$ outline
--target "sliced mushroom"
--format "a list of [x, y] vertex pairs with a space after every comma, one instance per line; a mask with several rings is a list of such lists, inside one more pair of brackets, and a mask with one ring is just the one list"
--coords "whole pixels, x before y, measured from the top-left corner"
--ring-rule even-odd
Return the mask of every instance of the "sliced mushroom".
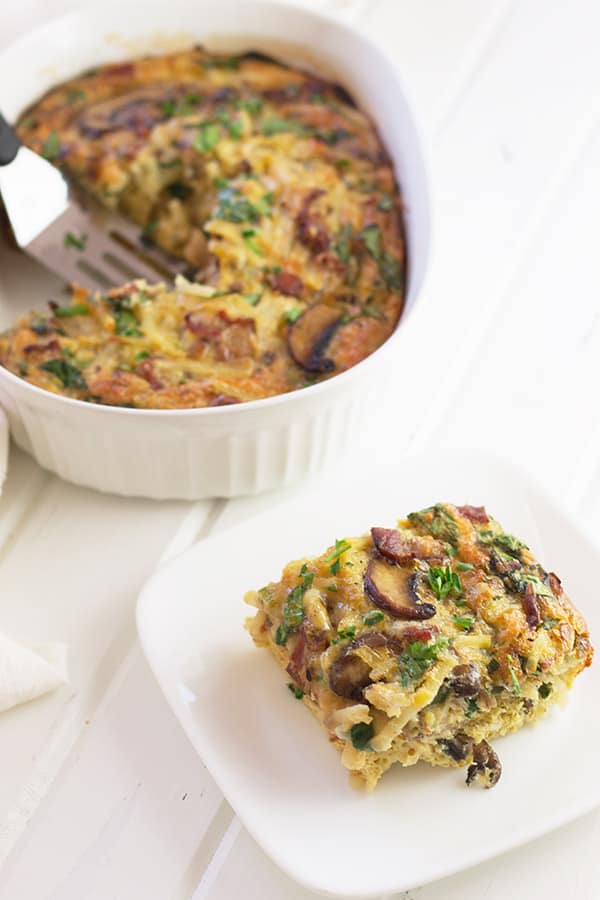
[[302, 279], [296, 275], [288, 271], [282, 271], [275, 274], [272, 279], [272, 287], [281, 293], [290, 296], [301, 297], [304, 285]]
[[395, 639], [389, 637], [381, 632], [368, 632], [344, 646], [333, 663], [329, 671], [329, 685], [332, 691], [340, 696], [353, 699], [361, 699], [363, 689], [371, 683], [370, 673], [372, 668], [355, 653], [362, 646], [367, 646], [375, 649], [388, 647], [397, 653], [401, 652], [401, 644]]
[[374, 527], [370, 530], [375, 545], [380, 554], [391, 560], [400, 564], [405, 564], [415, 559], [441, 562], [446, 557], [445, 548], [440, 542], [428, 537], [403, 537], [398, 530]]
[[466, 784], [469, 785], [475, 782], [488, 789], [494, 786], [500, 778], [502, 771], [502, 767], [499, 758], [487, 741], [483, 740], [474, 746], [473, 751], [473, 762], [468, 768], [467, 773]]
[[462, 697], [474, 697], [478, 695], [481, 689], [481, 678], [479, 670], [476, 665], [472, 663], [456, 665], [451, 673], [449, 680], [449, 685], [456, 695]]
[[563, 591], [561, 580], [559, 578], [555, 573], [551, 572], [546, 575], [545, 581], [556, 598], [558, 598], [562, 595]]
[[309, 307], [305, 311], [290, 329], [288, 339], [290, 352], [295, 361], [307, 371], [320, 373], [331, 372], [335, 367], [334, 361], [326, 356], [327, 347], [332, 337], [339, 325], [342, 314], [339, 309], [323, 304], [316, 304]]
[[123, 129], [140, 134], [147, 133], [156, 123], [169, 117], [169, 103], [173, 103], [181, 92], [175, 86], [157, 85], [146, 87], [124, 93], [85, 108], [79, 118], [79, 128], [85, 135], [95, 138], [107, 133]]
[[446, 739], [442, 739], [438, 741], [444, 752], [456, 762], [461, 762], [468, 758], [471, 753], [472, 747], [472, 740], [462, 733], [458, 733], [452, 738]]
[[380, 558], [373, 558], [368, 565], [364, 579], [365, 590], [374, 604], [395, 618], [414, 620], [421, 620], [433, 617], [436, 613], [436, 609], [433, 604], [421, 601], [418, 591], [422, 578], [419, 573], [408, 573], [398, 566], [392, 565]]

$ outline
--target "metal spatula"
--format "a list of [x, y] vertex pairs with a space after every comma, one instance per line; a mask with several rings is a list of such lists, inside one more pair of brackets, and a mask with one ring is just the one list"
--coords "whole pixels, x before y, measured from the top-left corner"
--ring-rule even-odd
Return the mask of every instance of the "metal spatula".
[[144, 278], [150, 281], [171, 280], [179, 273], [184, 273], [189, 267], [185, 262], [170, 256], [148, 242], [139, 228], [121, 217], [103, 210], [92, 201], [75, 195], [72, 187], [56, 167], [20, 143], [16, 133], [0, 114], [0, 193], [17, 243], [27, 253], [69, 282], [73, 282], [92, 290], [102, 290], [136, 278]]

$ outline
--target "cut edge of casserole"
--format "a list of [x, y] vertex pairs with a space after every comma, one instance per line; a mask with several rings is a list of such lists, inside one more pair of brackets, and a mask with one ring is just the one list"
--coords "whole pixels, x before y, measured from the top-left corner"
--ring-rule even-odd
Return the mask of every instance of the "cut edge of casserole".
[[435, 766], [468, 767], [467, 782], [492, 787], [501, 775], [501, 762], [489, 742], [538, 719], [553, 705], [563, 701], [577, 674], [591, 664], [593, 653], [585, 621], [565, 593], [556, 574], [544, 570], [524, 544], [506, 531], [480, 507], [438, 504], [400, 521], [396, 529], [373, 528], [370, 535], [339, 540], [320, 557], [292, 562], [285, 567], [281, 579], [245, 596], [258, 612], [245, 623], [257, 646], [268, 649], [288, 675], [290, 692], [308, 706], [338, 750], [354, 785], [371, 790], [393, 762], [409, 767], [421, 760]]

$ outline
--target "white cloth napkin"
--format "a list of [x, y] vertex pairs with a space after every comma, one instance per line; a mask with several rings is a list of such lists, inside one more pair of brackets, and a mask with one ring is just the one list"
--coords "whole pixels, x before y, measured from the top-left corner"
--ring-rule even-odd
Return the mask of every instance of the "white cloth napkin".
[[32, 700], [56, 689], [68, 681], [67, 664], [67, 646], [61, 643], [48, 643], [26, 646], [19, 644], [0, 632], [0, 712], [22, 703]]
[[[67, 647], [61, 643], [46, 643], [27, 646], [19, 644], [0, 632], [0, 712], [48, 693], [67, 682]], [[0, 409], [0, 493], [6, 476], [8, 453], [8, 424], [5, 414]]]

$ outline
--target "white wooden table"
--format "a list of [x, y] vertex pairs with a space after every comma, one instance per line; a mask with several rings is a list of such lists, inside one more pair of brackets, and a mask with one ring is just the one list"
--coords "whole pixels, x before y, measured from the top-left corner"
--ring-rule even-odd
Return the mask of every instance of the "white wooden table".
[[[395, 57], [414, 98], [430, 142], [437, 215], [437, 247], [426, 301], [429, 305], [413, 347], [415, 388], [404, 386], [391, 410], [379, 410], [357, 455], [362, 465], [388, 455], [400, 460], [408, 447], [471, 445], [490, 448], [531, 468], [596, 531], [600, 512], [599, 417], [600, 335], [598, 212], [600, 193], [600, 6], [593, 0], [370, 0], [349, 13]], [[137, 592], [156, 564], [203, 536], [276, 501], [273, 496], [232, 502], [155, 503], [106, 497], [62, 483], [13, 448], [8, 479], [0, 504], [0, 628], [18, 639], [68, 641], [73, 687], [0, 716], [0, 898], [8, 900], [233, 900], [308, 900], [313, 897], [277, 870], [245, 832], [175, 722], [143, 660], [135, 639], [134, 609]], [[596, 900], [600, 895], [600, 813], [594, 813], [532, 844], [469, 871], [404, 895], [421, 900], [499, 900], [509, 896], [531, 900]], [[19, 308], [50, 296], [56, 282], [4, 248], [0, 250], [0, 324], [7, 324]], [[38, 22], [77, 6], [76, 0], [4, 0], [0, 16], [0, 46]], [[343, 10], [345, 0], [313, 0]]]

